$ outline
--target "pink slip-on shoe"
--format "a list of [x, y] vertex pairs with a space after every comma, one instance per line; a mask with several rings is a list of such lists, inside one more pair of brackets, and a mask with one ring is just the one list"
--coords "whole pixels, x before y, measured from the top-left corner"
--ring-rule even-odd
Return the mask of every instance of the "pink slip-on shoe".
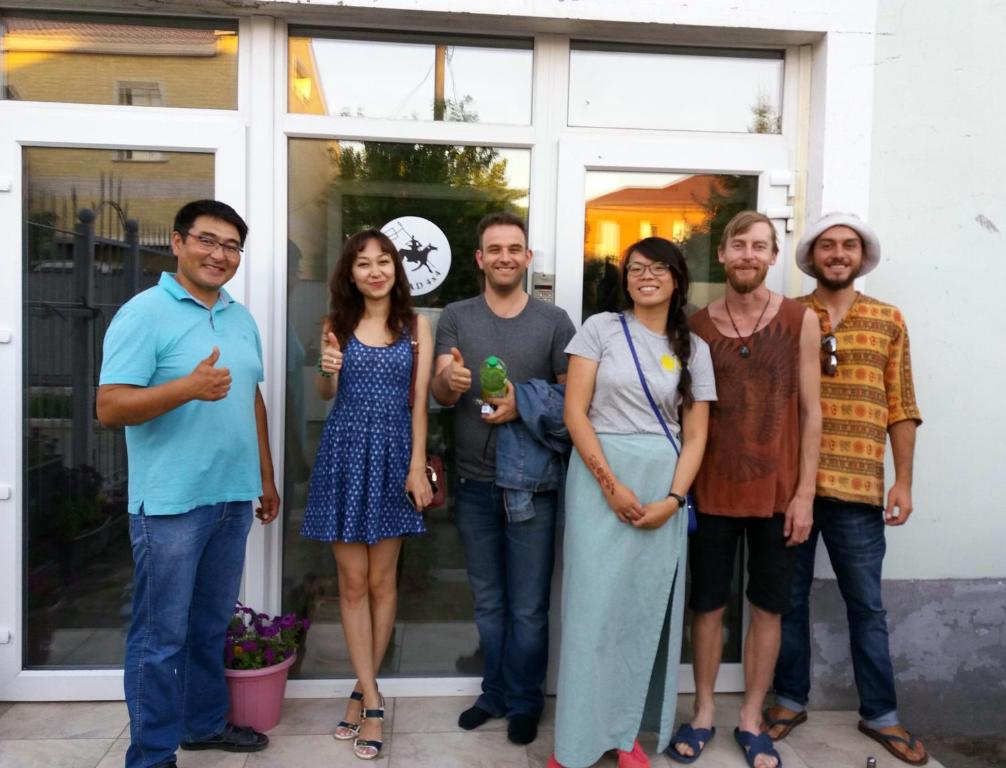
[[633, 743], [633, 749], [629, 752], [617, 750], [618, 757], [617, 768], [650, 768], [650, 762], [646, 754], [637, 740]]

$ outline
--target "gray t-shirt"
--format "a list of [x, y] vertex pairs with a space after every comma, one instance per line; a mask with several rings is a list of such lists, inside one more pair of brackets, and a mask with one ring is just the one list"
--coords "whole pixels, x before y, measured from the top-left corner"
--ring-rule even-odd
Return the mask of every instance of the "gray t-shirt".
[[575, 333], [575, 328], [564, 310], [531, 297], [522, 312], [514, 318], [501, 318], [491, 311], [482, 294], [469, 299], [449, 304], [444, 310], [437, 325], [435, 356], [450, 354], [451, 347], [458, 347], [466, 365], [472, 372], [473, 384], [469, 391], [462, 394], [455, 407], [455, 451], [459, 476], [479, 480], [495, 480], [495, 429], [481, 419], [480, 406], [475, 402], [482, 397], [478, 374], [482, 362], [491, 355], [499, 357], [507, 365], [509, 381], [520, 384], [536, 377], [554, 383], [558, 376], [566, 373], [568, 362], [564, 349]]
[[[565, 352], [599, 362], [595, 390], [588, 414], [589, 420], [597, 433], [631, 434], [636, 433], [664, 434], [643, 389], [617, 313], [606, 312], [594, 315], [587, 319], [580, 330], [566, 348]], [[653, 332], [636, 320], [631, 312], [625, 312], [626, 319], [648, 387], [673, 435], [680, 440], [680, 425], [678, 421], [680, 362], [669, 346], [667, 337]], [[689, 367], [692, 377], [692, 393], [696, 401], [716, 401], [714, 373], [708, 345], [695, 334], [691, 334], [691, 356]]]

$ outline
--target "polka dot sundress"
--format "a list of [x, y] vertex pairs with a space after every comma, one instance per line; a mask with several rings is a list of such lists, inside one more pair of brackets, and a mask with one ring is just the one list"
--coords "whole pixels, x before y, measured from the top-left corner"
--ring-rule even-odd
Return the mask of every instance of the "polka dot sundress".
[[375, 543], [386, 538], [425, 533], [423, 518], [406, 499], [404, 487], [411, 456], [411, 413], [408, 402], [413, 354], [407, 329], [395, 343], [387, 347], [370, 347], [351, 336], [345, 350], [336, 399], [325, 424], [310, 482], [307, 506], [301, 534], [308, 538], [324, 541]]

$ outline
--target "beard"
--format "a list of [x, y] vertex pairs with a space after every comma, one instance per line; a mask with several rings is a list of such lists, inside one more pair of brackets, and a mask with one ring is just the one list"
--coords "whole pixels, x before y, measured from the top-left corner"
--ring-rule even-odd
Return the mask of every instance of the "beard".
[[752, 292], [762, 285], [768, 272], [768, 267], [765, 265], [758, 265], [756, 273], [750, 277], [741, 277], [731, 268], [726, 269], [726, 277], [729, 284], [738, 294], [747, 294]]
[[851, 273], [847, 278], [838, 280], [826, 277], [816, 263], [814, 263], [812, 270], [816, 279], [821, 286], [830, 291], [841, 291], [851, 286], [859, 274], [860, 270]]

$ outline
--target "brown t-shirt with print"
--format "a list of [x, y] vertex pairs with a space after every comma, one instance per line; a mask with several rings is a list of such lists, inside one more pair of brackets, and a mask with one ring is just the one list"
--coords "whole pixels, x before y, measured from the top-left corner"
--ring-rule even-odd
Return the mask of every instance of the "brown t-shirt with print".
[[690, 329], [708, 343], [713, 361], [718, 399], [710, 404], [709, 433], [703, 462], [694, 485], [697, 507], [701, 513], [735, 517], [768, 517], [785, 511], [796, 490], [799, 473], [800, 427], [799, 410], [799, 353], [801, 330], [806, 308], [794, 300], [783, 298], [780, 308], [770, 322], [746, 341], [752, 353], [746, 358], [740, 356], [742, 340], [726, 337], [718, 331], [706, 308], [689, 318]]

